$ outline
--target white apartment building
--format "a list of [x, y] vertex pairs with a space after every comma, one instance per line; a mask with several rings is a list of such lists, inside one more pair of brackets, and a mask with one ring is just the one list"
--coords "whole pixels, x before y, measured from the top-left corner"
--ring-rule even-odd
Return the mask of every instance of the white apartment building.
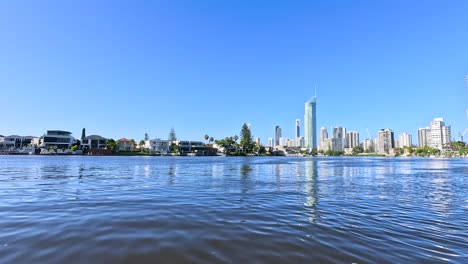
[[394, 133], [392, 130], [388, 129], [381, 129], [378, 133], [376, 149], [376, 152], [380, 154], [388, 154], [394, 147]]
[[364, 140], [362, 144], [364, 152], [365, 151], [369, 151], [374, 150], [375, 152], [374, 145], [374, 140], [370, 139], [365, 139], [367, 140]]
[[407, 133], [401, 133], [399, 136], [399, 148], [410, 147], [412, 146], [412, 135]]
[[319, 150], [327, 151], [328, 149], [327, 143], [326, 142], [328, 138], [328, 133], [326, 128], [324, 127], [323, 126], [320, 130], [319, 145]]
[[169, 153], [170, 149], [170, 141], [168, 140], [162, 140], [158, 138], [156, 139], [154, 139], [145, 141], [145, 143], [144, 148], [149, 149], [150, 153], [153, 153], [158, 152], [162, 154], [166, 154]]
[[346, 143], [345, 147], [348, 148], [353, 148], [359, 146], [359, 133], [357, 132], [351, 131], [346, 133]]
[[431, 122], [430, 133], [431, 137], [430, 138], [430, 142], [429, 146], [442, 150], [443, 146], [451, 142], [450, 137], [451, 139], [451, 131], [450, 126], [446, 126], [444, 121], [443, 118], [436, 118]]
[[57, 130], [48, 130], [44, 136], [40, 145], [41, 148], [56, 147], [60, 149], [65, 148], [63, 149], [67, 149], [71, 147], [76, 142], [75, 138], [71, 135], [72, 133], [67, 131]]
[[424, 127], [426, 128], [419, 128], [418, 131], [418, 147], [423, 148], [421, 147], [429, 146], [431, 141], [430, 142], [431, 136], [431, 131], [429, 127]]

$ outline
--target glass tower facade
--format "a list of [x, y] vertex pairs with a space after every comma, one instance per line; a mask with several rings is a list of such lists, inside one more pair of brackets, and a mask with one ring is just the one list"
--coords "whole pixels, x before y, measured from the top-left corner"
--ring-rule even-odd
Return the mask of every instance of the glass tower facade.
[[305, 133], [304, 137], [305, 141], [305, 147], [308, 148], [313, 149], [317, 149], [316, 130], [317, 132], [316, 125], [316, 97], [314, 97], [314, 98], [305, 103], [305, 108], [304, 123]]

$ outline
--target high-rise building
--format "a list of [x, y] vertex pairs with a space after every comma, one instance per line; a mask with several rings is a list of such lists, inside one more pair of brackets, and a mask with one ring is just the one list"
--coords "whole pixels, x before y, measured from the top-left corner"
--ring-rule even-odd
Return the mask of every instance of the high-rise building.
[[317, 148], [316, 135], [316, 97], [312, 98], [312, 99], [305, 103], [304, 125], [305, 135], [305, 146], [306, 148], [315, 149]]
[[357, 132], [351, 131], [347, 133], [346, 134], [346, 147], [349, 148], [353, 148], [359, 146], [359, 133]]
[[437, 149], [442, 150], [443, 146], [451, 142], [451, 131], [450, 126], [446, 126], [444, 122], [443, 118], [435, 118], [431, 123], [430, 136], [431, 134], [430, 141], [430, 146]]
[[276, 126], [275, 129], [275, 146], [279, 146], [280, 144], [280, 139], [282, 136], [281, 130], [280, 126]]
[[399, 136], [399, 148], [410, 147], [412, 146], [412, 135], [407, 133], [401, 133]]
[[377, 153], [382, 154], [387, 154], [391, 151], [390, 150], [394, 148], [394, 133], [392, 130], [388, 129], [382, 129], [378, 132], [377, 143]]
[[419, 128], [418, 131], [418, 146], [421, 148], [430, 145], [431, 131], [429, 127], [425, 127], [427, 128]]
[[346, 128], [342, 127], [337, 127], [333, 128], [333, 138], [344, 138], [342, 139], [346, 138]]
[[273, 138], [269, 138], [269, 147], [274, 147], [274, 145]]
[[363, 150], [366, 151], [372, 152], [375, 151], [374, 146], [374, 141], [371, 139], [367, 139], [363, 141]]
[[261, 145], [261, 141], [260, 138], [256, 138], [256, 141], [255, 141], [258, 147], [259, 146]]
[[297, 138], [295, 139], [300, 138], [300, 120], [298, 119], [296, 119], [295, 124], [295, 138]]
[[326, 128], [324, 127], [323, 126], [320, 130], [319, 145], [319, 149], [321, 150], [325, 150], [327, 147], [327, 142], [326, 144], [328, 137], [328, 133]]

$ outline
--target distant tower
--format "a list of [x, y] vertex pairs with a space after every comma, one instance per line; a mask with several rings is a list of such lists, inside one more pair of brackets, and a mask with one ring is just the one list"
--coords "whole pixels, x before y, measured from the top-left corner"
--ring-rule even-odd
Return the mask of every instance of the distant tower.
[[300, 138], [300, 120], [298, 119], [296, 119], [295, 124], [295, 132], [296, 138], [295, 136], [296, 140], [298, 138]]
[[274, 141], [273, 143], [273, 138], [269, 138], [269, 147], [274, 147], [274, 143], [273, 145]]
[[306, 148], [317, 149], [316, 134], [316, 97], [313, 98], [305, 103], [304, 125], [305, 133], [304, 137], [305, 139], [305, 146]]
[[276, 126], [275, 129], [275, 146], [279, 146], [280, 144], [280, 139], [282, 136], [281, 130], [280, 126]]

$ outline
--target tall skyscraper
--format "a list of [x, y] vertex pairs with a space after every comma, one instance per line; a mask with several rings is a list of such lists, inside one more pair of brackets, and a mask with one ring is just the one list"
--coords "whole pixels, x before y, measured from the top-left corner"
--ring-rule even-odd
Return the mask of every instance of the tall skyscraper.
[[280, 126], [276, 126], [275, 129], [275, 146], [279, 146], [280, 144], [280, 139], [282, 136], [281, 130]]
[[351, 131], [347, 133], [346, 134], [346, 147], [349, 148], [353, 148], [359, 146], [359, 133], [357, 132]]
[[425, 127], [427, 128], [419, 128], [418, 131], [418, 146], [421, 148], [430, 145], [431, 131], [429, 127]]
[[342, 139], [346, 138], [346, 128], [342, 127], [337, 127], [333, 128], [333, 138], [344, 138]]
[[401, 133], [399, 136], [399, 148], [407, 147], [411, 147], [412, 145], [412, 135], [407, 133]]
[[443, 146], [446, 144], [451, 142], [451, 131], [450, 126], [446, 126], [444, 122], [443, 118], [435, 118], [431, 123], [431, 129], [430, 146], [437, 149], [442, 150]]
[[300, 138], [300, 120], [298, 119], [296, 119], [295, 124], [295, 132], [296, 138], [295, 136], [296, 140], [298, 138]]
[[388, 154], [393, 147], [394, 149], [394, 133], [392, 130], [388, 129], [382, 129], [378, 132], [377, 145], [377, 153], [382, 154]]
[[305, 135], [304, 134], [305, 140], [305, 147], [308, 148], [315, 149], [317, 148], [316, 135], [316, 97], [312, 98], [312, 99], [305, 103], [304, 125]]
[[324, 127], [323, 126], [320, 130], [319, 145], [319, 149], [322, 150], [326, 150], [327, 148], [326, 144], [327, 146], [328, 133], [326, 128]]
[[269, 147], [274, 147], [274, 145], [273, 138], [269, 138]]

